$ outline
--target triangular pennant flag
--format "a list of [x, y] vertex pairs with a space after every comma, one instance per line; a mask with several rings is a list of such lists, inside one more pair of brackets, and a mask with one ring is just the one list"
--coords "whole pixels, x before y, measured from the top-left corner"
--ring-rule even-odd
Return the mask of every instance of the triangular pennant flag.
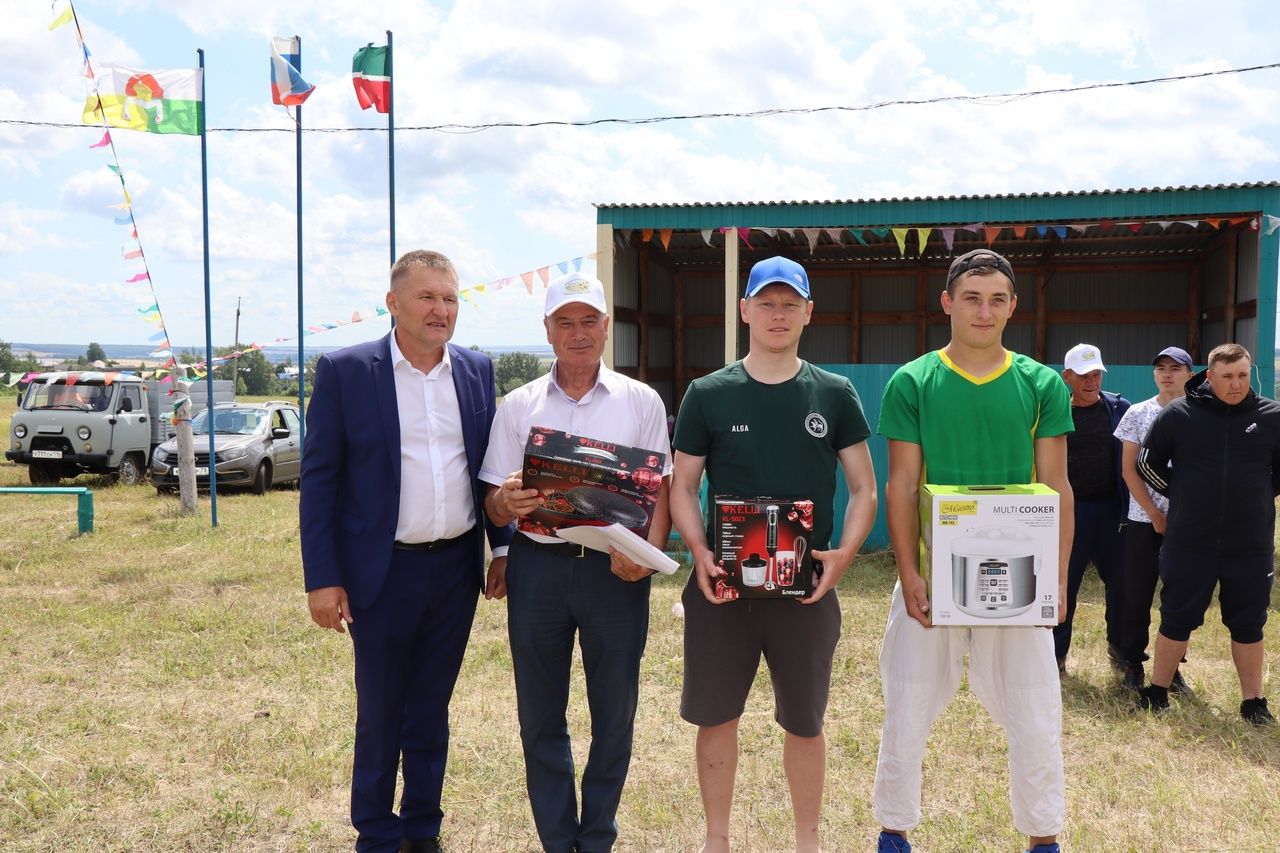
[[530, 271], [521, 274], [520, 277], [524, 283], [528, 294], [532, 295], [533, 291], [533, 282], [534, 272]]
[[672, 237], [673, 229], [660, 229], [659, 232], [660, 239], [663, 246], [664, 250], [668, 249], [671, 238]]
[[1037, 233], [1040, 238], [1044, 238], [1047, 235], [1049, 228], [1047, 225], [1037, 225], [1035, 226]]
[[905, 243], [907, 234], [910, 229], [903, 227], [897, 227], [890, 229], [897, 244], [899, 249], [900, 257], [905, 257]]
[[127, 213], [126, 215], [114, 218], [114, 224], [119, 225], [130, 225], [133, 221], [131, 213]]
[[583, 259], [582, 257], [578, 257], [573, 259], [572, 263], [574, 271], [576, 272], [581, 270]]
[[146, 271], [135, 275], [131, 278], [127, 279], [125, 283], [134, 283], [146, 280], [149, 280], [149, 275]]
[[390, 313], [387, 308], [380, 306], [376, 308], [375, 314], [379, 316], [384, 316]]
[[143, 254], [141, 248], [133, 248], [128, 251], [123, 253], [123, 258], [127, 260], [140, 258]]
[[985, 236], [986, 243], [990, 247], [998, 237], [1003, 228], [999, 226], [985, 226], [983, 229]]
[[487, 285], [483, 284], [479, 284], [472, 289], [479, 293], [485, 293], [486, 291]]
[[569, 262], [565, 261], [563, 262], [558, 262], [557, 266], [561, 273], [563, 275], [568, 273]]
[[705, 243], [709, 248], [712, 244], [711, 239], [714, 229], [702, 229], [700, 232]]
[[1016, 225], [1012, 227], [1016, 238], [1020, 239], [1024, 238], [1028, 227], [1027, 225]]
[[122, 173], [121, 169], [118, 165], [112, 164], [107, 164], [107, 168], [111, 170], [117, 175], [121, 175]]
[[860, 229], [849, 228], [848, 230], [852, 237], [860, 244], [864, 246], [869, 246], [864, 238]]
[[974, 233], [978, 233], [984, 229], [986, 223], [980, 222], [975, 222], [964, 226], [960, 226], [955, 230], [962, 230]]
[[775, 238], [776, 239], [779, 229], [775, 228], [760, 228], [756, 229], [761, 231], [771, 238]]
[[57, 28], [73, 21], [73, 12], [70, 3], [67, 3], [63, 10], [48, 26], [48, 30], [52, 31]]
[[540, 278], [545, 288], [549, 284], [549, 266], [545, 266], [538, 269], [537, 273]]
[[739, 237], [748, 248], [754, 250], [754, 248], [750, 243], [748, 238], [751, 230], [751, 227], [737, 227], [736, 230]]
[[159, 310], [158, 309], [158, 303], [152, 303], [152, 304], [144, 308], [137, 309], [139, 314], [144, 314]]
[[954, 237], [956, 228], [941, 228], [941, 232], [947, 252], [951, 254], [953, 250]]
[[654, 229], [650, 228], [645, 228], [647, 229], [642, 229], [642, 242], [649, 242], [652, 237]]
[[1166, 220], [1156, 220], [1151, 223], [1156, 225], [1162, 229], [1162, 230], [1166, 230], [1173, 222]]
[[1067, 227], [1063, 225], [1056, 225], [1051, 228], [1060, 240], [1065, 240], [1067, 236]]
[[91, 145], [88, 147], [91, 149], [99, 148], [107, 146], [111, 143], [111, 137], [109, 131], [106, 131], [98, 142]]
[[1181, 224], [1186, 225], [1194, 228], [1198, 228], [1201, 223], [1201, 220], [1183, 220], [1178, 222]]
[[917, 228], [916, 230], [918, 241], [918, 252], [922, 257], [927, 244], [928, 238], [932, 230], [931, 228]]
[[877, 227], [869, 229], [878, 239], [883, 239], [889, 235], [891, 231], [891, 229], [887, 227]]
[[1266, 218], [1267, 225], [1263, 233], [1268, 236], [1275, 232], [1280, 226], [1280, 217], [1268, 214], [1267, 213]]
[[1066, 226], [1075, 232], [1083, 234], [1090, 227], [1089, 224], [1079, 223], [1074, 223]]
[[1248, 221], [1250, 217], [1242, 216], [1228, 218], [1230, 219], [1227, 221], [1233, 226], [1239, 225], [1244, 223]]
[[792, 228], [779, 228], [775, 230], [777, 233], [781, 233], [794, 240], [795, 234], [796, 229]]
[[598, 257], [599, 252], [593, 252], [586, 256], [590, 261], [596, 261]]
[[1129, 231], [1134, 234], [1138, 234], [1141, 230], [1144, 223], [1140, 222], [1130, 222], [1125, 224]]
[[810, 253], [814, 251], [822, 229], [816, 228], [802, 228], [801, 231], [809, 243]]

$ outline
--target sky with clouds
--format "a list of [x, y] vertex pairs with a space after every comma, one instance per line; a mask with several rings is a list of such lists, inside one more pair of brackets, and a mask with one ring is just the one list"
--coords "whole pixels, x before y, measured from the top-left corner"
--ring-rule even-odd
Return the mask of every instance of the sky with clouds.
[[[74, 5], [94, 60], [148, 69], [194, 67], [197, 47], [205, 50], [208, 127], [290, 129], [292, 119], [269, 101], [269, 37], [301, 35], [304, 76], [318, 88], [303, 108], [304, 128], [385, 128], [385, 117], [359, 108], [349, 79], [353, 51], [394, 31], [396, 126], [661, 115], [840, 105], [1031, 90], [1262, 65], [1280, 61], [1280, 15], [1271, 2], [1093, 2], [858, 2], [814, 0], [802, 6], [769, 2], [604, 4], [590, 0], [465, 0], [455, 3], [320, 0], [294, 5], [241, 0], [77, 0]], [[1190, 81], [1020, 99], [889, 107], [872, 111], [586, 128], [497, 129], [467, 134], [401, 130], [396, 133], [397, 248], [439, 248], [456, 261], [464, 288], [595, 251], [595, 203], [874, 198], [1173, 186], [1280, 180], [1280, 69]], [[36, 128], [17, 121], [78, 122], [87, 90], [72, 26], [51, 30], [47, 2], [8, 3], [0, 56], [0, 339], [38, 343], [143, 343], [154, 330], [137, 312], [153, 300], [145, 285], [123, 283], [133, 267], [120, 257], [127, 230], [113, 224], [120, 187], [94, 127]], [[232, 344], [236, 300], [243, 302], [240, 341], [266, 343], [296, 334], [294, 135], [217, 131], [208, 134], [213, 344]], [[303, 134], [305, 324], [327, 323], [381, 303], [389, 260], [385, 132]], [[175, 346], [202, 346], [204, 337], [199, 139], [114, 131], [160, 308]], [[479, 295], [462, 309], [454, 341], [484, 346], [543, 343], [539, 299], [516, 287]], [[386, 332], [381, 318], [309, 337], [308, 345], [346, 345]]]

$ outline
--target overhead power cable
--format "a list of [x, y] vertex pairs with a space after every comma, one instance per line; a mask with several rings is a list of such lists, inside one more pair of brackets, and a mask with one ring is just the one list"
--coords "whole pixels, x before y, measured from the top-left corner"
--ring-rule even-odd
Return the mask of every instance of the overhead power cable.
[[[1235, 75], [1280, 68], [1280, 62], [1245, 67], [1126, 81], [1101, 82], [1036, 90], [968, 95], [952, 95], [915, 99], [896, 99], [858, 105], [838, 105], [811, 107], [773, 108], [742, 112], [713, 112], [632, 118], [612, 117], [579, 120], [553, 119], [523, 122], [505, 121], [470, 124], [454, 123], [396, 126], [395, 131], [423, 131], [460, 134], [476, 133], [496, 129], [525, 129], [547, 127], [589, 127], [605, 125], [642, 125], [712, 119], [747, 119], [788, 115], [803, 115], [830, 112], [865, 112], [900, 106], [918, 106], [958, 102], [997, 106], [1029, 98], [1110, 89], [1117, 89], [1187, 81], [1229, 75]], [[297, 128], [290, 126], [274, 128], [242, 128], [210, 127], [208, 133], [295, 133]], [[64, 128], [83, 127], [80, 123], [50, 122], [17, 119], [0, 119], [0, 125]], [[305, 127], [303, 133], [388, 132], [385, 127]]]

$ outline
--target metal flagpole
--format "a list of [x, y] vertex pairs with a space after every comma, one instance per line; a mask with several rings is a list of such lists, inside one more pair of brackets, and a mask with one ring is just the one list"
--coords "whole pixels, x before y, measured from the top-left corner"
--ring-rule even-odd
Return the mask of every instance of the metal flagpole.
[[208, 463], [212, 527], [218, 527], [217, 504], [215, 435], [214, 424], [214, 409], [215, 403], [211, 324], [211, 284], [209, 254], [209, 234], [207, 156], [207, 115], [204, 74], [205, 66], [203, 49], [197, 49], [200, 74], [200, 105], [199, 109], [200, 123], [203, 230], [203, 261], [206, 350], [206, 401], [209, 442], [209, 456]]
[[[302, 105], [298, 103], [296, 107], [295, 146], [295, 172], [296, 194], [295, 206], [296, 228], [297, 311], [298, 367], [298, 397], [300, 418], [299, 435], [299, 452], [301, 456], [305, 449], [305, 365], [303, 313], [304, 301], [303, 260], [302, 185]], [[300, 77], [302, 70], [302, 53], [300, 37], [295, 36], [298, 46], [298, 63], [297, 70]]]
[[[387, 41], [386, 70], [388, 81], [388, 151], [389, 173], [389, 217], [390, 221], [389, 234], [390, 262], [388, 270], [394, 265], [397, 259], [396, 248], [396, 231], [394, 134], [394, 88], [392, 31], [386, 30]], [[390, 325], [395, 326], [395, 320], [392, 316]]]

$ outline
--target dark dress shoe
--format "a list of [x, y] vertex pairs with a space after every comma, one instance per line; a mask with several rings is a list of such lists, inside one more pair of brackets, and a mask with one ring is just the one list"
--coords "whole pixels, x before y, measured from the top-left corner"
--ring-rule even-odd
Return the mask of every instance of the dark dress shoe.
[[440, 844], [438, 837], [413, 840], [405, 839], [400, 848], [401, 853], [441, 853], [443, 849]]

